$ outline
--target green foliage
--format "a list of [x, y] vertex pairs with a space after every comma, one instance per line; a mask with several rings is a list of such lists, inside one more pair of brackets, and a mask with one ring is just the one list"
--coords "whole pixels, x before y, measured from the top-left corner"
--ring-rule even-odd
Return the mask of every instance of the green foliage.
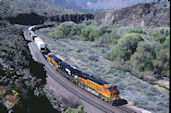
[[101, 26], [99, 29], [99, 35], [101, 36], [105, 34], [106, 33], [110, 33], [112, 31], [106, 26]]
[[92, 24], [92, 20], [87, 20], [83, 21], [83, 24], [88, 25]]
[[75, 35], [79, 35], [80, 34], [80, 30], [78, 25], [73, 22], [69, 21], [70, 22], [64, 22], [59, 25], [56, 29], [55, 31], [51, 32], [51, 36], [55, 38], [65, 38], [69, 36]]
[[94, 25], [90, 25], [81, 30], [81, 38], [82, 38], [86, 40], [93, 41], [97, 39], [98, 39], [99, 35], [98, 27]]
[[[77, 112], [76, 113], [86, 113], [84, 110], [84, 109], [83, 105], [79, 105], [77, 109]], [[74, 110], [70, 107], [68, 107], [66, 111], [63, 113], [75, 113]]]
[[136, 70], [141, 72], [153, 70], [153, 66], [152, 62], [153, 58], [150, 52], [146, 51], [144, 50], [146, 49], [144, 49], [140, 47], [141, 48], [137, 48], [139, 49], [138, 52], [136, 52], [131, 56], [130, 61], [131, 66]]
[[159, 27], [157, 28], [156, 28], [152, 34], [154, 36], [152, 38], [155, 40], [161, 42], [159, 43], [163, 43], [166, 39], [166, 36], [167, 38], [170, 34], [170, 28], [166, 27]]
[[66, 111], [63, 113], [74, 113], [73, 109], [70, 107], [68, 107]]
[[160, 48], [166, 49], [170, 49], [170, 36], [171, 35], [167, 36], [165, 41], [161, 44]]
[[143, 40], [142, 36], [136, 33], [131, 33], [124, 36], [124, 37], [120, 39], [116, 47], [117, 48], [115, 48], [110, 52], [108, 56], [109, 56], [109, 59], [114, 60], [117, 58], [120, 59], [124, 59], [125, 61], [130, 59], [131, 55], [135, 52], [139, 42], [142, 41], [143, 41]]
[[99, 41], [99, 43], [104, 45], [105, 44], [111, 44], [112, 40], [111, 42], [110, 34], [109, 33], [105, 33], [104, 35], [100, 37], [98, 41]]
[[84, 109], [83, 105], [79, 105], [81, 106], [78, 106], [77, 111], [76, 113], [86, 113], [84, 110]]
[[142, 35], [146, 35], [146, 31], [145, 33], [142, 29], [138, 28], [132, 28], [124, 32], [124, 34], [133, 33], [141, 34]]
[[123, 36], [124, 32], [128, 31], [128, 30], [132, 28], [129, 27], [120, 27], [122, 28], [118, 28], [112, 29], [110, 36], [110, 37], [114, 44], [116, 44], [119, 39]]
[[82, 23], [80, 24], [78, 24], [78, 26], [80, 30], [80, 31], [86, 27], [88, 25], [86, 25]]
[[124, 59], [125, 55], [124, 51], [123, 51], [119, 48], [115, 48], [113, 49], [112, 49], [108, 55], [108, 58], [113, 61], [114, 60], [118, 59], [119, 60]]
[[156, 59], [155, 59], [152, 61], [153, 63], [155, 73], [160, 74], [158, 75], [168, 76], [169, 78], [170, 63], [170, 54], [169, 50], [163, 49], [159, 50], [161, 51], [156, 51]]
[[130, 61], [129, 61], [133, 69], [141, 72], [152, 71], [152, 72], [161, 76], [169, 76], [169, 72], [170, 66], [169, 68], [170, 61], [169, 52], [169, 48], [166, 48], [170, 45], [169, 42], [169, 38], [167, 39], [165, 43], [161, 44], [157, 41], [147, 41], [147, 40], [138, 44], [138, 46], [137, 50], [131, 57]]
[[120, 39], [117, 46], [122, 49], [120, 50], [123, 51], [125, 53], [124, 60], [129, 60], [132, 54], [135, 52], [139, 42], [142, 41], [143, 41], [143, 39], [141, 35], [134, 33], [129, 34], [125, 35], [122, 39]]

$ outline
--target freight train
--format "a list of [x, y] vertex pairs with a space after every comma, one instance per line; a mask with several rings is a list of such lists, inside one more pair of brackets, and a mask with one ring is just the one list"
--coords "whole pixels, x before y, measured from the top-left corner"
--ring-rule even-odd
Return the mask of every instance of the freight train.
[[50, 52], [46, 46], [46, 45], [34, 32], [34, 31], [42, 28], [51, 27], [52, 27], [56, 24], [45, 24], [47, 25], [43, 25], [33, 26], [29, 27], [28, 31], [29, 31], [31, 37], [34, 41], [40, 51], [50, 64], [57, 70], [63, 72], [62, 76], [63, 75], [64, 76], [79, 87], [102, 99], [107, 102], [112, 104], [114, 106], [118, 106], [122, 105], [127, 104], [127, 101], [125, 99], [121, 99], [119, 95], [120, 92], [119, 91], [116, 86], [112, 84], [107, 82], [100, 79], [98, 79], [93, 76], [83, 72], [71, 66], [63, 61], [59, 58], [55, 56], [55, 54]]

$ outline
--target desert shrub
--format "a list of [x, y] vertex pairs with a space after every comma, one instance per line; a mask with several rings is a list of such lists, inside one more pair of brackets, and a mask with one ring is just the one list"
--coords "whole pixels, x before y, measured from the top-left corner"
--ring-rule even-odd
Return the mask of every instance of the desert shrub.
[[73, 22], [69, 21], [70, 22], [64, 22], [59, 25], [56, 29], [55, 31], [51, 32], [51, 35], [54, 35], [51, 37], [60, 38], [65, 38], [69, 36], [75, 35], [79, 35], [80, 34], [80, 30], [78, 26], [78, 25]]
[[[84, 109], [83, 105], [79, 105], [77, 109], [76, 113], [86, 113], [84, 110]], [[73, 109], [70, 107], [68, 107], [66, 111], [63, 113], [75, 113]]]
[[68, 107], [66, 111], [63, 113], [75, 113], [73, 109], [70, 107]]
[[166, 27], [159, 27], [157, 28], [156, 28], [152, 34], [153, 38], [152, 36], [152, 39], [160, 42], [161, 43], [162, 43], [166, 40], [166, 36], [167, 38], [170, 34], [170, 28]]
[[105, 34], [106, 33], [110, 33], [112, 31], [106, 26], [100, 26], [99, 31], [99, 35], [101, 36]]
[[145, 33], [141, 28], [132, 28], [124, 32], [124, 34], [133, 33], [141, 34], [142, 35], [146, 35], [146, 31]]
[[101, 44], [110, 44], [111, 43], [110, 34], [109, 33], [105, 33], [104, 35], [99, 38], [98, 43]]
[[160, 51], [156, 51], [156, 59], [155, 59], [152, 61], [153, 63], [155, 73], [160, 75], [169, 77], [170, 63], [170, 54], [169, 50], [165, 49], [161, 49]]
[[87, 25], [83, 23], [79, 24], [78, 25], [78, 26], [80, 30], [80, 31], [86, 27]]
[[98, 27], [94, 25], [90, 25], [81, 30], [81, 38], [86, 40], [93, 41], [97, 39], [98, 39], [99, 35]]
[[124, 32], [128, 31], [128, 30], [132, 28], [130, 27], [120, 27], [122, 28], [118, 28], [112, 29], [110, 36], [111, 40], [116, 44], [119, 39], [123, 36]]
[[88, 25], [92, 24], [92, 20], [87, 20], [83, 21], [83, 24]]
[[108, 55], [108, 59], [113, 60], [111, 61], [118, 59], [119, 60], [124, 59], [125, 55], [124, 50], [123, 52], [120, 48], [116, 47], [117, 48], [112, 49]]
[[130, 63], [131, 65], [134, 69], [135, 70], [142, 72], [147, 71], [153, 70], [153, 66], [152, 62], [153, 58], [150, 52], [146, 51], [142, 48], [139, 48], [139, 51], [134, 53], [131, 57], [130, 59]]
[[[135, 52], [139, 42], [142, 41], [143, 41], [143, 39], [141, 35], [136, 33], [131, 33], [124, 36], [124, 37], [120, 39], [118, 43], [116, 48], [113, 49], [109, 56], [114, 55], [112, 56], [113, 60], [116, 58], [123, 58], [125, 61], [130, 59], [131, 55]], [[117, 53], [119, 54], [114, 54]]]
[[[131, 57], [130, 62], [129, 60], [131, 67], [140, 72], [143, 72], [150, 71], [156, 74], [161, 75], [157, 77], [169, 76], [169, 68], [170, 70], [169, 63], [170, 63], [169, 50], [167, 47], [170, 45], [168, 40], [162, 44], [159, 43], [161, 42], [155, 41], [146, 41], [139, 43], [136, 51]], [[161, 45], [165, 44], [164, 45], [164, 46]]]
[[165, 41], [161, 44], [160, 43], [157, 49], [157, 51], [161, 49], [168, 49], [169, 51], [170, 47], [170, 36], [167, 36]]
[[79, 105], [77, 109], [77, 112], [75, 113], [86, 113], [84, 110], [84, 109], [83, 105]]

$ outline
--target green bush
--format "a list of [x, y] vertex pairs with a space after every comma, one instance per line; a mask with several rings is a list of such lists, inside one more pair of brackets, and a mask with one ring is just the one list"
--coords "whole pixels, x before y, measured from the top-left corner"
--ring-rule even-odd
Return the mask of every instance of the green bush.
[[166, 36], [167, 38], [170, 34], [170, 28], [166, 27], [159, 27], [157, 28], [156, 28], [152, 34], [153, 38], [152, 36], [152, 39], [160, 42], [161, 43], [162, 43], [166, 40]]
[[131, 29], [131, 27], [120, 27], [122, 28], [118, 28], [112, 29], [110, 36], [110, 37], [114, 44], [116, 44], [119, 39], [123, 36], [124, 32], [129, 31], [127, 30]]
[[124, 32], [124, 34], [133, 33], [141, 34], [142, 35], [146, 35], [146, 31], [145, 33], [141, 28], [132, 28]]
[[55, 31], [51, 32], [52, 37], [59, 38], [65, 38], [69, 36], [75, 35], [79, 35], [80, 34], [80, 30], [78, 25], [73, 22], [69, 21], [70, 22], [64, 22], [62, 23], [57, 27]]
[[104, 35], [99, 38], [99, 40], [98, 40], [100, 44], [110, 44], [111, 43], [110, 34], [109, 33], [105, 33]]
[[92, 24], [92, 20], [87, 20], [83, 21], [83, 24], [88, 25]]
[[165, 41], [161, 44], [160, 48], [167, 49], [169, 50], [170, 48], [170, 36], [167, 36]]
[[[143, 72], [150, 71], [156, 74], [160, 75], [160, 77], [166, 76], [170, 76], [169, 75], [170, 66], [169, 68], [170, 63], [169, 48], [167, 48], [169, 45], [169, 40], [166, 40], [166, 42], [162, 44], [159, 43], [161, 42], [155, 41], [146, 41], [139, 43], [136, 51], [131, 57], [130, 61], [129, 62], [133, 69], [139, 71], [139, 72]], [[165, 44], [164, 46], [162, 45]]]
[[110, 33], [112, 31], [106, 26], [100, 26], [99, 31], [99, 35], [102, 36], [106, 33]]
[[81, 30], [81, 38], [82, 38], [86, 40], [93, 41], [97, 39], [98, 39], [99, 35], [98, 27], [93, 25], [89, 25], [91, 26], [88, 26]]
[[[76, 113], [86, 113], [84, 110], [84, 106], [83, 105], [79, 105], [77, 109], [77, 112]], [[70, 107], [68, 107], [66, 111], [63, 113], [75, 113], [74, 110]]]
[[143, 41], [143, 39], [141, 35], [136, 33], [131, 33], [124, 36], [124, 37], [120, 39], [117, 46], [120, 48], [121, 48], [121, 49], [125, 54], [124, 60], [129, 60], [131, 56], [135, 51], [136, 53], [136, 49], [137, 47], [139, 42], [142, 41]]
[[68, 107], [66, 111], [63, 113], [75, 113], [71, 107]]
[[76, 113], [87, 113], [84, 111], [84, 107], [85, 106], [82, 105], [78, 106], [77, 111]]
[[153, 58], [150, 52], [144, 51], [144, 49], [143, 48], [138, 48], [143, 50], [139, 50], [139, 52], [136, 52], [131, 56], [130, 61], [131, 67], [135, 69], [133, 70], [141, 71], [139, 72], [149, 71], [153, 70], [153, 66], [152, 62]]
[[170, 65], [170, 51], [165, 49], [161, 49], [160, 51], [156, 51], [156, 59], [155, 59], [152, 61], [153, 63], [155, 73], [160, 75], [169, 77], [170, 73], [169, 75]]
[[108, 59], [113, 60], [111, 61], [115, 60], [119, 60], [124, 59], [125, 55], [124, 51], [123, 51], [119, 48], [115, 48], [113, 49], [112, 49], [108, 55]]

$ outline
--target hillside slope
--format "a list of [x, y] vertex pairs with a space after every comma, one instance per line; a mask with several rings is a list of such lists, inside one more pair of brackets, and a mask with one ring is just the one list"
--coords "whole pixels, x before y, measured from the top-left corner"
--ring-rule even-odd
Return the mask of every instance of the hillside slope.
[[144, 29], [144, 30], [148, 32], [152, 32], [154, 27], [162, 27], [166, 26], [169, 27], [170, 25], [170, 8], [169, 4], [167, 5], [164, 3], [144, 3], [140, 4], [129, 7], [119, 10], [114, 10], [98, 13], [95, 16], [95, 20], [96, 20], [98, 24], [107, 25], [115, 27], [125, 26], [129, 26], [140, 27]]
[[0, 1], [0, 20], [8, 20], [10, 23], [19, 24], [29, 25], [40, 24], [46, 21], [52, 21], [61, 22], [71, 20], [75, 22], [79, 22], [85, 19], [89, 19], [93, 18], [93, 15], [89, 14], [85, 14], [64, 9], [65, 8], [60, 8], [52, 4], [47, 3], [42, 0], [14, 0], [6, 0], [4, 1]]
[[[110, 9], [118, 9], [134, 5], [140, 3], [152, 2], [156, 2], [159, 0], [128, 0], [130, 1], [126, 0], [43, 0], [51, 3], [52, 3], [60, 7], [61, 7], [74, 10], [76, 11], [89, 12], [95, 11], [95, 12], [99, 10]], [[161, 0], [159, 1], [163, 1], [165, 0]]]

